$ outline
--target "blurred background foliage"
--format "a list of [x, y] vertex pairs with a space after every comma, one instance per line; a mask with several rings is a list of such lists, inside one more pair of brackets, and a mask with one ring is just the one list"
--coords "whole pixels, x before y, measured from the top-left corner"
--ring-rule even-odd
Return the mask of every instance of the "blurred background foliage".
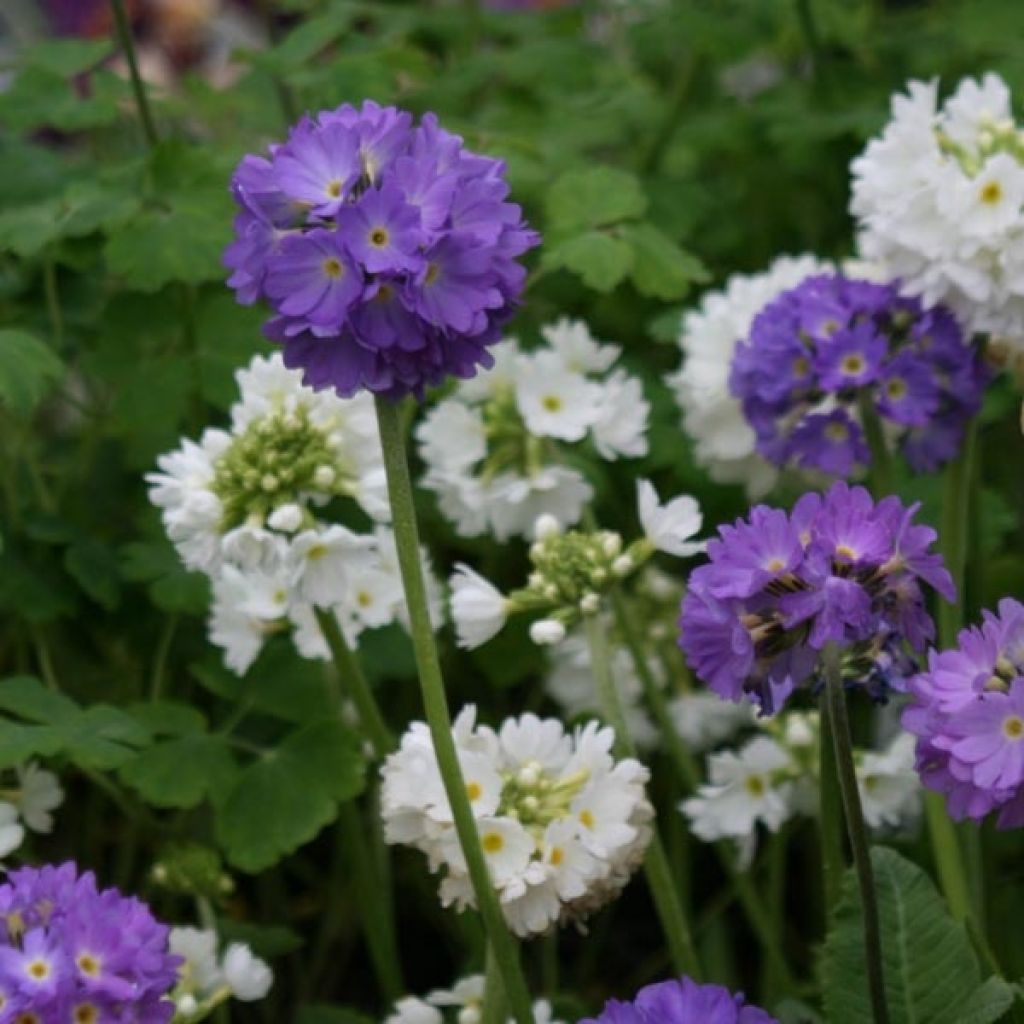
[[[143, 473], [180, 438], [220, 421], [234, 396], [233, 370], [261, 349], [261, 311], [238, 307], [225, 287], [220, 255], [231, 234], [230, 171], [239, 157], [281, 137], [299, 114], [366, 98], [438, 115], [474, 148], [506, 158], [515, 196], [545, 236], [515, 330], [525, 340], [558, 314], [586, 318], [598, 338], [621, 342], [655, 403], [651, 455], [637, 467], [592, 466], [603, 523], [629, 522], [633, 475], [653, 475], [663, 493], [696, 492], [712, 525], [744, 510], [741, 491], [712, 485], [693, 462], [662, 376], [677, 366], [679, 313], [733, 271], [757, 271], [781, 252], [851, 255], [847, 164], [886, 119], [890, 94], [910, 78], [999, 72], [1017, 92], [1024, 87], [1024, 14], [1007, 0], [651, 0], [536, 5], [328, 0], [142, 0], [128, 5], [153, 108], [153, 132], [140, 123], [107, 3], [85, 0], [4, 0], [0, 21], [0, 676], [18, 677], [0, 688], [0, 770], [33, 753], [61, 767], [70, 793], [56, 836], [36, 843], [34, 856], [71, 856], [147, 893], [170, 919], [188, 919], [192, 897], [275, 960], [280, 980], [268, 1002], [238, 1012], [238, 1020], [351, 1021], [354, 1013], [294, 1008], [333, 1002], [380, 1015], [358, 927], [358, 894], [344, 837], [364, 774], [357, 750], [340, 759], [333, 781], [296, 802], [290, 795], [309, 764], [268, 780], [243, 745], [289, 750], [346, 749], [352, 738], [323, 735], [322, 670], [272, 644], [243, 684], [226, 674], [205, 641], [206, 582], [182, 571], [145, 496]], [[999, 454], [1017, 427], [1015, 399], [1006, 385], [995, 388], [986, 408], [976, 502], [983, 526], [971, 560], [970, 609], [1024, 590], [1024, 477]], [[645, 894], [634, 890], [597, 921], [588, 943], [570, 935], [561, 942], [562, 987], [593, 1005], [611, 985], [624, 990], [664, 968]], [[417, 857], [395, 856], [400, 937], [409, 991], [421, 991], [456, 976], [473, 922], [442, 915]], [[690, 888], [708, 973], [758, 994], [765, 980], [724, 881], [701, 853], [693, 866], [681, 859], [683, 822], [667, 810], [681, 880]], [[536, 681], [542, 656], [512, 630], [481, 653], [446, 652], [453, 703], [480, 701], [490, 718], [544, 702]], [[1020, 841], [990, 836], [986, 844], [990, 923], [1011, 976], [1024, 975]], [[366, 635], [360, 652], [396, 727], [418, 714], [408, 644], [386, 632]], [[521, 548], [458, 540], [425, 499], [422, 510], [437, 567], [468, 557], [499, 582], [519, 577]], [[791, 953], [810, 980], [818, 908], [793, 902]], [[557, 955], [550, 944], [529, 952], [533, 977], [551, 981]], [[935, 480], [904, 481], [936, 513]], [[232, 891], [224, 889], [220, 858], [237, 871]], [[166, 867], [160, 889], [150, 878], [155, 859]], [[789, 866], [816, 855], [806, 842]]]

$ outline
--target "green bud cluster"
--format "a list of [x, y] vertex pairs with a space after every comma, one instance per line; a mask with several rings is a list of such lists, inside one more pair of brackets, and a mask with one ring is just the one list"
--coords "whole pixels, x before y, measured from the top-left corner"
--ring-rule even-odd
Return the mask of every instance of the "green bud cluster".
[[302, 497], [312, 492], [327, 497], [350, 493], [351, 478], [339, 464], [338, 453], [330, 444], [324, 430], [311, 423], [306, 409], [301, 406], [293, 410], [273, 412], [251, 423], [216, 461], [213, 489], [221, 501], [223, 510], [222, 527], [225, 531], [247, 523], [262, 524], [274, 509], [289, 503], [303, 504]]
[[1024, 132], [1010, 119], [1000, 121], [990, 120], [983, 124], [978, 134], [977, 148], [969, 148], [955, 141], [940, 130], [936, 130], [936, 136], [941, 151], [957, 160], [964, 172], [971, 177], [977, 175], [990, 157], [999, 153], [1006, 153], [1024, 165]]
[[517, 772], [506, 774], [497, 814], [516, 819], [526, 828], [541, 834], [548, 824], [566, 817], [570, 812], [570, 805], [585, 784], [589, 776], [588, 771], [582, 770], [560, 780], [554, 780], [545, 772], [539, 763], [531, 762], [521, 767]]
[[162, 888], [174, 893], [220, 901], [234, 892], [234, 882], [224, 869], [221, 858], [215, 850], [198, 843], [181, 843], [166, 847], [150, 872], [153, 882]]

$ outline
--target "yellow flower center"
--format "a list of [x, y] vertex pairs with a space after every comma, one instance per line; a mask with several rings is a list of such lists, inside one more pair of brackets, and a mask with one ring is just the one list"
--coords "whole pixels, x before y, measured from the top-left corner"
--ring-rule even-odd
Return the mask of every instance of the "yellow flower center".
[[1003, 190], [1001, 184], [997, 181], [989, 181], [982, 186], [979, 196], [982, 203], [989, 205], [994, 205], [1000, 202], [1003, 197]]
[[481, 797], [483, 790], [479, 783], [475, 782], [469, 782], [466, 786], [466, 791], [468, 799], [472, 802], [476, 801]]
[[826, 438], [834, 442], [839, 443], [846, 441], [849, 435], [849, 430], [845, 424], [838, 422], [832, 422], [826, 427], [824, 431]]
[[850, 354], [843, 359], [842, 364], [843, 372], [851, 376], [860, 374], [864, 371], [866, 364], [864, 358], [859, 354]]
[[547, 412], [555, 413], [561, 411], [564, 405], [562, 399], [556, 395], [547, 395], [543, 397], [541, 404]]
[[323, 261], [322, 268], [325, 275], [332, 279], [340, 279], [344, 273], [344, 267], [339, 259], [331, 257]]
[[785, 566], [784, 560], [778, 557], [774, 557], [765, 565], [765, 569], [770, 572], [780, 572]]
[[379, 247], [384, 247], [388, 245], [389, 241], [389, 233], [385, 227], [377, 227], [370, 231], [369, 239], [372, 246]]
[[50, 964], [46, 961], [41, 959], [37, 959], [30, 962], [26, 968], [26, 973], [33, 979], [37, 981], [42, 981], [49, 977], [51, 973], [51, 969]]
[[794, 360], [792, 368], [793, 375], [798, 378], [806, 377], [810, 369], [810, 364], [808, 359], [802, 356]]
[[745, 783], [747, 791], [755, 798], [763, 797], [766, 791], [766, 786], [763, 778], [758, 775], [752, 775], [747, 778]]
[[370, 607], [373, 603], [373, 598], [371, 594], [364, 590], [359, 592], [357, 595], [357, 602], [359, 606], [365, 608]]
[[562, 848], [558, 847], [554, 847], [551, 851], [549, 860], [552, 865], [557, 867], [564, 861], [564, 852]]
[[332, 198], [339, 198], [342, 192], [342, 181], [335, 179], [328, 183], [326, 190], [327, 194]]
[[99, 1010], [94, 1004], [82, 1004], [75, 1007], [73, 1013], [73, 1018], [74, 1024], [95, 1024], [99, 1019]]
[[886, 391], [889, 398], [896, 400], [903, 398], [907, 392], [907, 386], [905, 381], [901, 378], [893, 378], [886, 384]]
[[81, 953], [75, 962], [79, 970], [84, 974], [90, 977], [99, 977], [101, 966], [99, 959], [88, 953]]
[[579, 820], [586, 828], [591, 829], [594, 827], [595, 821], [594, 817], [591, 811], [585, 809], [579, 813]]
[[504, 848], [505, 840], [501, 834], [494, 832], [488, 832], [483, 835], [482, 840], [482, 844], [484, 851], [488, 854], [497, 854]]
[[1005, 736], [1011, 740], [1019, 740], [1024, 738], [1024, 719], [1016, 715], [1011, 715], [1004, 720], [1003, 725], [1003, 731]]
[[440, 266], [436, 263], [432, 262], [428, 266], [425, 277], [425, 284], [430, 285], [434, 284], [440, 275]]

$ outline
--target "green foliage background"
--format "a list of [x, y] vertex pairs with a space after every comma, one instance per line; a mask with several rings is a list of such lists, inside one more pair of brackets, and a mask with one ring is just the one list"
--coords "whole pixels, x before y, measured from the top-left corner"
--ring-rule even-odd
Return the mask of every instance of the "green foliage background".
[[[588, 4], [548, 13], [491, 13], [471, 5], [294, 0], [281, 3], [274, 46], [241, 56], [245, 74], [227, 90], [193, 77], [154, 104], [159, 143], [147, 146], [125, 82], [106, 67], [114, 41], [46, 41], [20, 54], [0, 114], [0, 678], [0, 769], [35, 755], [58, 767], [70, 792], [55, 836], [34, 842], [33, 858], [73, 857], [149, 897], [167, 919], [190, 920], [195, 887], [227, 927], [275, 959], [279, 982], [267, 1003], [236, 1010], [238, 1021], [351, 1022], [352, 1012], [295, 1008], [333, 1003], [380, 1016], [358, 924], [362, 912], [345, 839], [366, 773], [358, 738], [331, 720], [323, 671], [273, 644], [243, 682], [226, 673], [205, 640], [206, 581], [182, 570], [145, 495], [143, 476], [160, 453], [222, 418], [234, 395], [233, 370], [262, 349], [260, 312], [235, 305], [219, 257], [231, 234], [230, 171], [241, 155], [280, 137], [299, 113], [368, 98], [438, 115], [474, 148], [507, 158], [514, 195], [545, 237], [515, 329], [525, 339], [558, 314], [585, 317], [598, 337], [621, 342], [655, 404], [651, 455], [638, 467], [592, 467], [603, 522], [629, 522], [630, 477], [646, 473], [666, 492], [697, 493], [712, 524], [745, 509], [740, 490], [714, 486], [694, 464], [662, 377], [676, 367], [679, 312], [729, 272], [759, 270], [780, 252], [851, 253], [847, 164], [886, 119], [889, 95], [912, 76], [954, 79], [992, 69], [1024, 89], [1024, 14], [1004, 0], [705, 0]], [[812, 1004], [820, 910], [800, 878], [813, 876], [813, 837], [802, 837], [781, 911], [806, 992], [779, 993], [757, 956], [710, 856], [675, 864], [695, 901], [698, 936], [710, 975], [757, 995], [791, 997], [792, 1020], [808, 1019], [793, 998]], [[981, 526], [970, 561], [968, 613], [1024, 590], [1024, 472], [1003, 454], [1020, 441], [1015, 392], [1004, 380], [986, 405], [974, 502]], [[645, 894], [635, 890], [596, 922], [589, 940], [568, 935], [561, 945], [562, 988], [578, 999], [561, 1007], [568, 1015], [651, 978], [665, 963]], [[394, 857], [400, 938], [409, 991], [425, 991], [462, 970], [475, 923], [441, 914], [418, 857]], [[538, 651], [511, 631], [481, 653], [445, 652], [453, 703], [476, 699], [491, 717], [540, 705]], [[1024, 885], [1020, 839], [986, 833], [976, 877], [984, 880], [991, 942], [1010, 977], [1024, 976]], [[360, 653], [396, 728], [419, 713], [407, 642], [388, 633], [367, 636]], [[438, 566], [471, 557], [495, 580], [517, 579], [522, 550], [457, 540], [425, 500], [426, 531]], [[939, 511], [935, 480], [903, 480], [934, 519]], [[553, 971], [550, 949], [528, 956], [537, 981]], [[159, 859], [181, 886], [154, 886], [150, 868]], [[664, 826], [679, 851], [683, 824], [667, 809]], [[765, 90], [742, 99], [742, 82], [767, 72]], [[836, 938], [824, 974], [851, 952]], [[219, 886], [221, 858], [236, 878], [232, 893]], [[907, 851], [927, 868], [924, 848]]]

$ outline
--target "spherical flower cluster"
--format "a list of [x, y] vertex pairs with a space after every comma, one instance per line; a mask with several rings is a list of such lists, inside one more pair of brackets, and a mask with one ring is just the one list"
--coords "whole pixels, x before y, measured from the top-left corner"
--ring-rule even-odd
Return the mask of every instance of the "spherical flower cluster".
[[362, 533], [325, 519], [328, 506], [347, 501], [355, 514], [383, 522], [389, 517], [385, 472], [372, 404], [366, 394], [343, 400], [330, 392], [316, 392], [302, 384], [301, 374], [284, 366], [280, 355], [256, 358], [236, 374], [241, 398], [232, 408], [230, 430], [208, 429], [198, 444], [185, 440], [179, 449], [158, 459], [161, 472], [149, 474], [151, 500], [161, 508], [165, 528], [187, 567], [206, 573], [214, 583], [210, 630], [211, 642], [224, 649], [227, 664], [238, 673], [246, 672], [270, 634], [289, 631], [305, 657], [327, 658], [327, 647], [315, 623], [314, 607], [331, 609], [351, 643], [363, 629], [385, 625], [404, 615], [404, 603], [392, 532], [382, 525]]
[[805, 493], [791, 512], [757, 505], [747, 519], [719, 529], [719, 538], [708, 543], [709, 563], [693, 571], [682, 607], [680, 642], [696, 674], [722, 696], [731, 700], [752, 699], [767, 713], [775, 712], [798, 685], [817, 678], [821, 651], [830, 643], [842, 649], [843, 676], [882, 698], [891, 686], [901, 689], [914, 666], [912, 651], [921, 651], [934, 634], [934, 624], [925, 607], [922, 584], [927, 584], [952, 602], [956, 590], [940, 555], [930, 551], [936, 532], [914, 522], [918, 505], [907, 507], [891, 496], [876, 504], [865, 489], [838, 482], [824, 495]]
[[[568, 735], [560, 721], [528, 714], [506, 720], [498, 731], [476, 724], [476, 709], [469, 705], [456, 717], [453, 732], [484, 855], [510, 929], [522, 937], [546, 933], [561, 923], [583, 920], [617, 895], [641, 862], [651, 835], [652, 808], [645, 797], [648, 771], [634, 759], [613, 759], [614, 732], [592, 722]], [[443, 905], [475, 906], [474, 897], [427, 726], [414, 722], [382, 769], [382, 811], [387, 842], [415, 846], [427, 856], [433, 870], [445, 869], [440, 891]]]
[[756, 452], [756, 437], [743, 412], [740, 402], [730, 393], [729, 380], [735, 349], [740, 340], [748, 337], [754, 316], [781, 293], [812, 274], [829, 272], [832, 266], [809, 255], [797, 257], [781, 256], [763, 274], [730, 276], [722, 289], [707, 293], [698, 308], [684, 316], [680, 338], [683, 361], [680, 369], [670, 380], [678, 406], [682, 410], [684, 430], [693, 441], [696, 461], [707, 469], [714, 480], [724, 483], [744, 483], [752, 496], [764, 495], [773, 487], [776, 476], [775, 468]]
[[[406, 996], [396, 1002], [393, 1013], [386, 1018], [384, 1024], [445, 1024], [446, 1020], [458, 1024], [478, 1024], [482, 1021], [485, 996], [485, 979], [483, 975], [470, 975], [456, 982], [450, 990], [435, 990], [424, 998]], [[545, 999], [535, 1000], [532, 1008], [535, 1024], [565, 1024], [554, 1018], [551, 1004]]]
[[25, 838], [26, 830], [43, 834], [51, 832], [53, 827], [53, 811], [63, 803], [64, 794], [56, 775], [42, 769], [33, 761], [14, 768], [14, 785], [10, 788], [0, 785], [0, 858], [4, 857], [20, 847]]
[[999, 75], [989, 73], [980, 81], [967, 77], [940, 108], [936, 81], [910, 83], [906, 94], [893, 97], [891, 119], [881, 136], [873, 140], [852, 164], [853, 182], [851, 209], [860, 227], [859, 245], [865, 257], [883, 264], [909, 294], [920, 296], [927, 305], [942, 302], [951, 307], [971, 331], [993, 333], [1020, 358], [1024, 353], [1024, 135], [1013, 120], [1010, 91]]
[[599, 1016], [582, 1020], [578, 1024], [779, 1024], [768, 1013], [747, 1003], [741, 994], [733, 994], [723, 987], [712, 984], [699, 984], [688, 978], [684, 978], [648, 985], [641, 989], [632, 1002], [609, 1000]]
[[506, 596], [467, 565], [457, 565], [451, 582], [452, 594], [451, 608], [460, 647], [474, 648], [490, 640], [504, 627], [510, 615], [524, 613], [543, 616], [531, 624], [530, 637], [538, 645], [557, 645], [565, 639], [567, 630], [587, 616], [600, 613], [606, 593], [637, 573], [658, 550], [683, 558], [703, 551], [704, 543], [690, 539], [699, 531], [703, 520], [696, 500], [689, 496], [679, 496], [663, 506], [649, 481], [638, 481], [638, 501], [643, 537], [626, 547], [620, 534], [605, 530], [564, 532], [555, 517], [545, 514], [537, 519], [529, 555], [533, 568], [526, 586]]
[[[738, 843], [740, 867], [748, 867], [754, 858], [759, 824], [773, 833], [795, 816], [816, 816], [820, 803], [820, 728], [818, 712], [784, 711], [779, 717], [757, 720], [758, 733], [736, 748], [711, 753], [706, 760], [708, 781], [679, 806], [695, 835], [704, 842], [728, 840]], [[855, 750], [855, 766], [865, 822], [874, 829], [904, 829], [918, 820], [920, 805], [920, 785], [914, 770], [914, 737], [899, 731], [882, 750]]]
[[509, 318], [523, 287], [526, 271], [516, 260], [540, 240], [524, 223], [519, 206], [506, 201], [509, 192], [503, 162], [472, 153], [430, 113], [415, 126], [410, 114], [366, 100], [360, 109], [347, 105], [300, 120], [285, 143], [270, 147], [268, 157], [246, 155], [231, 178], [237, 212], [234, 243], [225, 252], [225, 264], [234, 271], [229, 281], [243, 304], [265, 299], [276, 313], [265, 328], [269, 337], [283, 345], [286, 365], [302, 369], [308, 385], [350, 396], [363, 389], [393, 396], [416, 392], [451, 375], [466, 378], [491, 361], [488, 347], [499, 339], [501, 324]]
[[267, 964], [253, 954], [249, 946], [239, 942], [229, 944], [222, 954], [218, 954], [218, 937], [213, 930], [179, 926], [171, 930], [169, 942], [171, 951], [181, 959], [178, 983], [173, 993], [177, 1016], [184, 1022], [204, 1020], [219, 1006], [232, 998], [245, 1002], [257, 1001], [265, 998], [273, 984], [273, 973]]
[[997, 614], [986, 612], [981, 626], [961, 631], [957, 649], [931, 653], [928, 670], [910, 681], [913, 704], [904, 713], [903, 724], [918, 737], [917, 767], [926, 786], [946, 795], [950, 814], [959, 820], [968, 817], [979, 821], [995, 810], [1000, 828], [1016, 828], [1024, 825], [1024, 605], [1014, 599], [1001, 600]]
[[176, 1007], [167, 997], [177, 977], [178, 959], [168, 951], [168, 929], [157, 922], [144, 904], [113, 889], [99, 890], [92, 873], [80, 874], [71, 863], [58, 867], [24, 868], [12, 873], [0, 890], [0, 1020], [49, 1024], [110, 1021], [167, 1024]]
[[422, 484], [437, 495], [441, 511], [463, 537], [489, 533], [499, 539], [528, 534], [539, 514], [553, 515], [564, 527], [577, 523], [594, 490], [579, 470], [564, 463], [563, 446], [589, 441], [604, 461], [647, 454], [646, 433], [650, 408], [638, 379], [613, 366], [621, 352], [620, 346], [595, 342], [584, 323], [564, 319], [541, 329], [547, 344], [528, 353], [520, 350], [515, 339], [507, 339], [497, 351], [496, 365], [487, 373], [463, 384], [431, 410], [416, 430], [420, 454], [427, 468]]
[[737, 346], [729, 383], [757, 437], [757, 451], [776, 466], [800, 466], [843, 478], [870, 462], [871, 456], [858, 407], [874, 409], [915, 470], [932, 471], [957, 454], [966, 424], [980, 406], [986, 375], [978, 350], [966, 344], [954, 316], [941, 306], [925, 310], [918, 299], [900, 297], [897, 286], [851, 279], [835, 274], [812, 275], [774, 299], [754, 318], [749, 337]]

